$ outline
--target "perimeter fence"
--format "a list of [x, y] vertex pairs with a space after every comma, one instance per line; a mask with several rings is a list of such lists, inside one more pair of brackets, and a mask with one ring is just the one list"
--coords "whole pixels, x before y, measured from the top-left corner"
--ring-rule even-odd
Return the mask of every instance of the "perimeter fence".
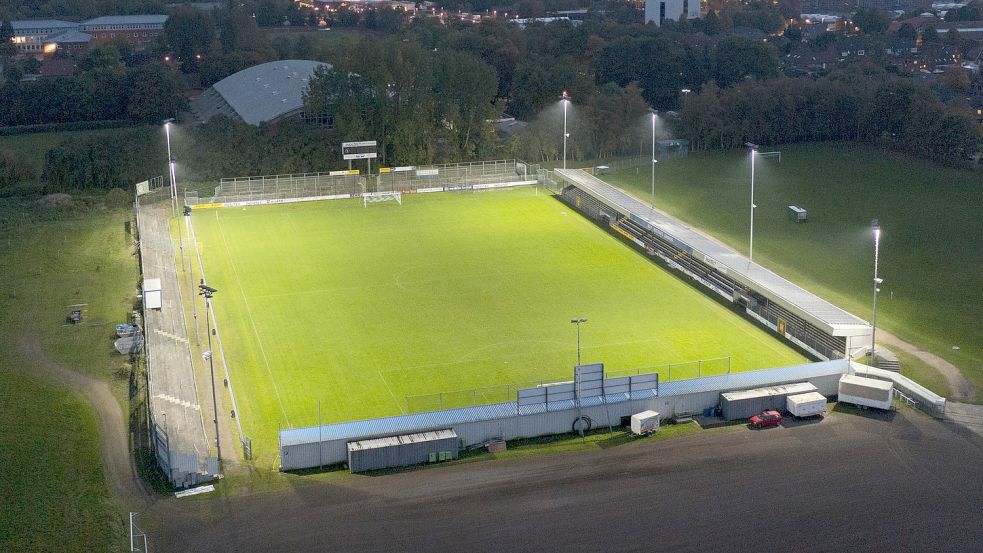
[[193, 186], [185, 191], [185, 203], [190, 206], [223, 204], [240, 205], [247, 203], [279, 203], [307, 200], [357, 198], [367, 192], [384, 192], [397, 191], [405, 193], [469, 190], [528, 184], [536, 180], [537, 166], [514, 160], [498, 160], [450, 164], [385, 168], [379, 174], [363, 175], [343, 171], [236, 177], [221, 179], [210, 197], [205, 196]]
[[[516, 401], [519, 390], [567, 383], [569, 380], [541, 380], [426, 394], [404, 396], [406, 414], [430, 412], [451, 409], [511, 402]], [[664, 383], [672, 381], [731, 374], [733, 359], [729, 356], [710, 359], [609, 371], [605, 371], [605, 379], [613, 379], [623, 377], [658, 374], [660, 382]]]

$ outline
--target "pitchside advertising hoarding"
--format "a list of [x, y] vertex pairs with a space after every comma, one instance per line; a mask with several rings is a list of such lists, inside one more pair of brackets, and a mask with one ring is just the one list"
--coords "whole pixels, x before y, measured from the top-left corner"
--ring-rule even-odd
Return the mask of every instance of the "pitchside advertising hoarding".
[[366, 159], [373, 159], [377, 158], [377, 141], [358, 141], [356, 142], [344, 142], [342, 145], [343, 160]]

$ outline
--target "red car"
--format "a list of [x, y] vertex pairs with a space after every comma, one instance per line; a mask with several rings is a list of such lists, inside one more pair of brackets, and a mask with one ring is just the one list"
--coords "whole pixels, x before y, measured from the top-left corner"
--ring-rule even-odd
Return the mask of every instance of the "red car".
[[767, 410], [759, 415], [752, 416], [750, 419], [750, 426], [753, 428], [760, 429], [765, 427], [778, 426], [782, 423], [782, 415], [778, 411], [772, 410]]

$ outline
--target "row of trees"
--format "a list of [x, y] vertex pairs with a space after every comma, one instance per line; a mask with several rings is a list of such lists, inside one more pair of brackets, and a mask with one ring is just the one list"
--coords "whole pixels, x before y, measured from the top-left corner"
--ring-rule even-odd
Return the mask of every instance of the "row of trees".
[[897, 77], [881, 75], [869, 76], [856, 71], [836, 74], [822, 79], [782, 79], [743, 82], [729, 89], [710, 84], [684, 102], [680, 115], [678, 133], [691, 140], [693, 150], [737, 148], [749, 141], [764, 144], [777, 144], [814, 141], [858, 141], [882, 144], [948, 165], [961, 165], [980, 149], [983, 133], [970, 117], [945, 105], [929, 90]]
[[74, 76], [27, 82], [9, 80], [0, 86], [0, 126], [8, 126], [124, 119], [147, 122], [155, 122], [174, 115], [187, 106], [182, 84], [175, 73], [158, 62], [131, 68], [125, 66], [117, 49], [108, 45], [95, 48], [79, 64], [79, 72]]

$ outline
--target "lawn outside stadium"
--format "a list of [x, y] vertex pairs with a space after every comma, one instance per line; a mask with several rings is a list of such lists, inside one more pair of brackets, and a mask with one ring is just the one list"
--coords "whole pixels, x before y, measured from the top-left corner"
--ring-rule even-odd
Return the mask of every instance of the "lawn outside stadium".
[[[655, 372], [665, 381], [801, 364], [806, 358], [753, 323], [650, 261], [622, 240], [598, 228], [543, 187], [529, 184], [530, 166], [513, 163], [504, 167], [509, 174], [470, 177], [470, 169], [459, 173], [441, 186], [404, 188], [382, 174], [375, 182], [343, 176], [352, 185], [345, 201], [305, 202], [309, 197], [340, 196], [337, 187], [327, 194], [311, 191], [331, 179], [289, 176], [223, 198], [224, 202], [196, 200], [191, 217], [202, 271], [219, 293], [214, 304], [222, 344], [221, 355], [236, 393], [236, 423], [256, 442], [254, 453], [262, 464], [275, 464], [278, 430], [504, 401], [523, 385], [570, 380], [577, 352], [570, 316], [586, 315], [584, 361], [603, 362], [608, 375]], [[403, 202], [364, 206], [359, 195], [401, 189]], [[411, 399], [447, 396], [468, 399], [413, 407]], [[419, 194], [426, 188], [444, 194]]]

